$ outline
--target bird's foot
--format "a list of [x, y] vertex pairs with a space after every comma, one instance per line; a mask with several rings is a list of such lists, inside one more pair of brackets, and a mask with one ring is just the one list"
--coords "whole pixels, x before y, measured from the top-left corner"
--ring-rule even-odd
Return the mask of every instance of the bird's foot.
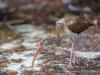
[[68, 68], [73, 68], [73, 66], [71, 62], [70, 62], [68, 66]]

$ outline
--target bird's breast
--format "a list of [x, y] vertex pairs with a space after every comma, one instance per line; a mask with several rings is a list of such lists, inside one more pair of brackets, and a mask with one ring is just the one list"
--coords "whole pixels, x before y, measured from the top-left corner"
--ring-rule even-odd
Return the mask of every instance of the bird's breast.
[[78, 35], [77, 34], [73, 32], [67, 27], [65, 27], [64, 30], [66, 36], [71, 37]]

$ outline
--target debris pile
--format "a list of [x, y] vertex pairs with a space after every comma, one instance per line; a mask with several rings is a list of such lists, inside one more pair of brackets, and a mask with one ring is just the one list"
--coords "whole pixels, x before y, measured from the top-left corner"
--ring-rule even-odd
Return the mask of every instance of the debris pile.
[[19, 34], [13, 31], [9, 30], [0, 30], [0, 43], [4, 43], [9, 41], [19, 36]]
[[9, 61], [4, 55], [0, 55], [0, 70], [1, 70], [5, 67], [6, 67], [9, 62]]
[[98, 58], [97, 57], [93, 59], [84, 58], [76, 56], [76, 66], [72, 68], [72, 69], [68, 67], [69, 63], [70, 51], [69, 53], [68, 49], [65, 49], [65, 52], [64, 50], [60, 48], [60, 51], [56, 49], [55, 51], [53, 48], [48, 47], [45, 52], [45, 50], [41, 53], [43, 53], [43, 57], [42, 58], [40, 58], [44, 60], [41, 65], [43, 71], [50, 70], [51, 72], [51, 70], [55, 72], [67, 72], [69, 70], [76, 70], [74, 71], [78, 70], [76, 71], [81, 70], [97, 70], [95, 71], [99, 70], [100, 66], [100, 63], [99, 65], [100, 61], [98, 60], [99, 61], [94, 60]]
[[33, 71], [28, 69], [24, 69], [21, 73], [21, 75], [32, 75], [34, 72]]
[[[49, 71], [50, 73], [55, 72], [62, 72], [66, 73], [69, 69], [70, 71], [75, 70], [99, 70], [100, 68], [100, 62], [99, 60], [100, 56], [100, 52], [95, 52], [93, 51], [97, 51], [92, 49], [91, 51], [88, 49], [83, 50], [81, 49], [83, 46], [86, 48], [84, 45], [86, 44], [84, 43], [88, 41], [83, 41], [81, 40], [86, 40], [88, 37], [89, 41], [91, 37], [93, 40], [91, 40], [96, 42], [99, 43], [99, 32], [93, 29], [94, 32], [90, 32], [91, 29], [90, 28], [88, 32], [88, 30], [84, 32], [80, 35], [79, 36], [79, 43], [81, 43], [77, 45], [80, 45], [82, 42], [82, 47], [79, 46], [78, 50], [76, 50], [75, 55], [76, 53], [76, 66], [74, 68], [70, 69], [68, 65], [69, 62], [70, 52], [71, 45], [70, 38], [64, 38], [58, 45], [58, 39], [57, 41], [55, 37], [51, 37], [44, 33], [44, 31], [40, 29], [41, 27], [37, 29], [33, 28], [35, 27], [32, 28], [32, 25], [25, 25], [23, 26], [16, 26], [15, 29], [16, 32], [21, 33], [21, 38], [15, 39], [14, 39], [10, 42], [4, 43], [1, 45], [0, 46], [0, 54], [3, 56], [0, 56], [0, 70], [6, 71], [8, 74], [8, 71], [10, 71], [20, 75], [22, 74], [23, 75], [30, 73], [33, 73], [29, 71], [31, 71], [33, 56], [35, 51], [35, 47], [36, 47], [38, 41], [42, 39], [45, 45], [45, 46], [38, 57], [37, 57], [35, 62], [34, 63], [34, 70], [39, 72], [41, 71], [46, 73], [46, 75]], [[87, 33], [91, 34], [93, 35], [87, 35]], [[28, 67], [29, 69], [25, 69]], [[94, 34], [92, 33], [95, 33], [95, 37]], [[96, 40], [98, 40], [98, 41], [94, 41]], [[92, 38], [93, 36], [94, 38]], [[77, 46], [75, 47], [77, 48]]]
[[27, 48], [22, 45], [19, 46], [12, 49], [11, 48], [11, 52], [20, 52], [27, 51]]
[[[29, 67], [29, 70], [32, 66], [32, 63], [33, 57], [35, 50], [36, 44], [37, 46], [37, 41], [40, 40], [41, 35], [43, 38], [45, 35], [43, 31], [42, 30], [38, 31], [35, 29], [34, 28], [32, 25], [26, 25], [22, 26], [18, 26], [14, 27], [16, 29], [14, 29], [17, 33], [21, 33], [21, 34], [20, 38], [15, 39], [15, 38], [11, 40], [10, 41], [5, 43], [4, 41], [0, 46], [0, 70], [4, 72], [0, 72], [1, 74], [5, 72], [7, 74], [13, 75], [20, 74], [22, 71], [24, 69], [28, 67]], [[38, 63], [41, 63], [42, 59], [41, 61], [39, 60], [38, 59], [36, 63], [35, 61], [35, 70], [38, 70], [39, 72], [40, 68], [40, 66], [39, 68]]]

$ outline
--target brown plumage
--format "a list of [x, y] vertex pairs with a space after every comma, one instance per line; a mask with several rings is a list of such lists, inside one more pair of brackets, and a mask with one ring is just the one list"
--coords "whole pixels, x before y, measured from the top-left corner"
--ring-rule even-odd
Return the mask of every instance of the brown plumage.
[[[87, 29], [89, 27], [93, 25], [88, 18], [81, 16], [71, 16], [69, 19], [65, 17], [65, 25], [69, 27], [68, 28], [73, 32], [76, 33], [80, 33]], [[71, 22], [72, 22], [72, 23], [71, 24]]]
[[[69, 16], [65, 16], [65, 17], [61, 19], [56, 22], [56, 28], [57, 38], [60, 38], [64, 36], [64, 34], [68, 35], [68, 36], [72, 35], [73, 37], [73, 34], [76, 34], [74, 33], [79, 34], [91, 26], [93, 26], [93, 22], [92, 22], [90, 17], [86, 16], [81, 16], [71, 15], [67, 15]], [[65, 34], [65, 32], [66, 32], [66, 33]]]

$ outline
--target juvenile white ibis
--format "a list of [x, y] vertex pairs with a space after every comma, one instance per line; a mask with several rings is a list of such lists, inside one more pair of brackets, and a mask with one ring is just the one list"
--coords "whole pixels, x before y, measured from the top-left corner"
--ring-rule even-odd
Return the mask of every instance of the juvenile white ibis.
[[69, 15], [61, 19], [56, 22], [56, 27], [57, 39], [60, 40], [62, 39], [64, 35], [68, 36], [68, 37], [72, 38], [72, 43], [71, 52], [69, 66], [70, 68], [74, 66], [75, 66], [75, 59], [76, 61], [75, 56], [75, 52], [74, 47], [75, 41], [74, 40], [76, 39], [73, 39], [77, 36], [78, 37], [77, 35], [79, 34], [90, 27], [91, 26], [95, 26], [95, 24], [94, 20], [93, 20], [88, 16], [87, 15], [81, 16], [73, 15]]

